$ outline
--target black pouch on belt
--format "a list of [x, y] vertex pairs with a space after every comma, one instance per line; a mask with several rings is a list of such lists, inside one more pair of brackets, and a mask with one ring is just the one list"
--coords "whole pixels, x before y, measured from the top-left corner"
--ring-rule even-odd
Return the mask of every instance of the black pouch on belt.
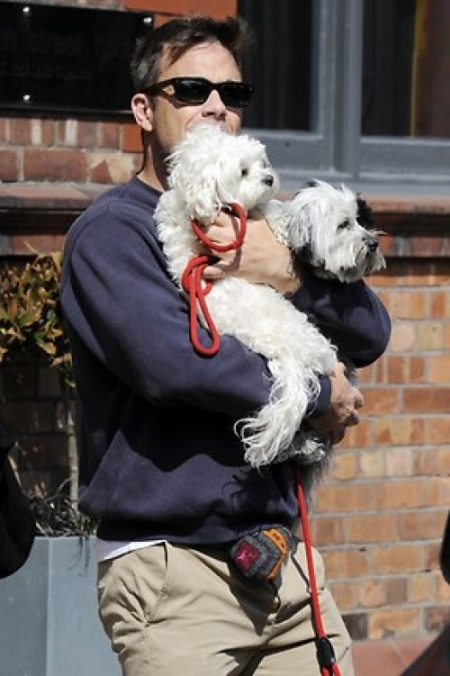
[[270, 581], [276, 577], [285, 561], [286, 561], [293, 546], [294, 539], [292, 533], [285, 527], [274, 527], [246, 535], [234, 543], [230, 550], [230, 558], [245, 577]]

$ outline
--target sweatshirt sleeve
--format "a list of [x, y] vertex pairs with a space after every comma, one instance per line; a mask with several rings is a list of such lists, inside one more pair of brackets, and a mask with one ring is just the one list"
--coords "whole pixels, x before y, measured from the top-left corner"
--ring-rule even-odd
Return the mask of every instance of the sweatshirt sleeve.
[[[188, 304], [170, 277], [165, 260], [153, 229], [139, 223], [140, 218], [114, 203], [98, 213], [94, 221], [83, 217], [67, 238], [61, 294], [62, 307], [74, 348], [75, 372], [78, 350], [87, 350], [90, 355], [140, 396], [158, 406], [174, 406], [186, 404], [208, 411], [220, 412], [235, 419], [248, 415], [268, 403], [271, 380], [266, 361], [231, 336], [222, 336], [219, 352], [212, 358], [199, 355], [190, 344]], [[208, 345], [209, 335], [200, 328], [202, 342]]]
[[377, 295], [363, 280], [347, 284], [332, 280], [320, 279], [306, 269], [303, 276], [302, 285], [292, 299], [296, 307], [307, 314], [325, 336], [338, 348], [339, 352], [352, 362], [358, 368], [368, 366], [377, 360], [386, 350], [391, 334], [391, 323], [387, 310]]

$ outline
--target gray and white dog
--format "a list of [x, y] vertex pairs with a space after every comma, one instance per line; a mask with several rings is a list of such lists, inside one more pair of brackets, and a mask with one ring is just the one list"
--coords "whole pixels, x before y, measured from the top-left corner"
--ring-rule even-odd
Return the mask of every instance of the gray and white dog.
[[380, 231], [373, 229], [373, 220], [371, 208], [363, 199], [344, 185], [337, 188], [323, 181], [313, 180], [298, 191], [292, 200], [284, 202], [273, 201], [268, 205], [267, 216], [270, 223], [279, 238], [289, 246], [299, 260], [309, 265], [317, 276], [325, 278], [333, 278], [345, 283], [357, 281], [385, 267], [385, 259], [380, 249], [378, 238]]

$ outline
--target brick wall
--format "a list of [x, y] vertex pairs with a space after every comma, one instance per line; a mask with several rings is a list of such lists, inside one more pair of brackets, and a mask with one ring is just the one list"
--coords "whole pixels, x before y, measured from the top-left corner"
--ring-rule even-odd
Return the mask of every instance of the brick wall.
[[[382, 244], [388, 256], [388, 270], [370, 280], [389, 308], [393, 321], [393, 338], [387, 353], [376, 365], [360, 373], [366, 400], [362, 424], [351, 430], [345, 442], [337, 449], [335, 465], [314, 498], [313, 535], [326, 560], [328, 578], [354, 638], [419, 637], [435, 632], [448, 617], [450, 594], [438, 571], [438, 549], [450, 498], [450, 286], [450, 201], [384, 199], [376, 196], [371, 200], [377, 214], [377, 225], [388, 233]], [[139, 133], [131, 122], [0, 116], [0, 225], [0, 256], [17, 258], [28, 253], [30, 245], [40, 252], [61, 248], [68, 225], [106, 185], [125, 181], [140, 163]], [[69, 472], [65, 412], [60, 381], [53, 371], [27, 354], [14, 362], [0, 367], [0, 394], [3, 412], [19, 435], [25, 453], [19, 459], [24, 484], [54, 489]], [[217, 0], [150, 0], [137, 3], [133, 0], [125, 6], [156, 12], [157, 24], [178, 13], [196, 10], [222, 15], [235, 13], [236, 2]], [[123, 7], [122, 2], [96, 2], [90, 6]]]
[[450, 288], [449, 243], [450, 203], [438, 205], [431, 202], [398, 203], [381, 201], [376, 204], [378, 227], [389, 231], [383, 247], [388, 255], [388, 270], [371, 278], [371, 283], [385, 302], [393, 321], [393, 335], [387, 354], [374, 365], [359, 372], [365, 399], [362, 424], [350, 431], [344, 444], [339, 447], [331, 474], [317, 493], [314, 503], [313, 533], [325, 559], [331, 587], [355, 639], [420, 636], [440, 629], [449, 619], [450, 590], [443, 580], [438, 567], [439, 546], [450, 503]]

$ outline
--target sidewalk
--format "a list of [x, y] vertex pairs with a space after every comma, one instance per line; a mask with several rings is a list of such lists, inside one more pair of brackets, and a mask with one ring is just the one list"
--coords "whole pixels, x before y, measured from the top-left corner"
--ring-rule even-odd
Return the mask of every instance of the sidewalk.
[[[422, 639], [403, 639], [376, 641], [361, 641], [353, 643], [353, 653], [356, 676], [401, 676], [402, 673], [432, 641], [432, 638], [424, 638]], [[429, 676], [439, 676], [431, 674]]]

